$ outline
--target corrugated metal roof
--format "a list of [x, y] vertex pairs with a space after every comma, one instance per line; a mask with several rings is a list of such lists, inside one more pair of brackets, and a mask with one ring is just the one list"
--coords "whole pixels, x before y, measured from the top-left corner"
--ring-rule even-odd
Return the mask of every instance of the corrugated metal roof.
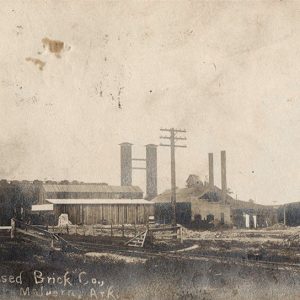
[[46, 201], [52, 204], [79, 204], [128, 204], [138, 204], [149, 205], [154, 204], [153, 202], [142, 199], [46, 199]]
[[137, 186], [115, 186], [96, 184], [80, 184], [76, 185], [72, 184], [43, 184], [43, 189], [44, 187], [45, 192], [50, 193], [66, 192], [69, 193], [71, 192], [76, 193], [143, 193], [141, 189]]

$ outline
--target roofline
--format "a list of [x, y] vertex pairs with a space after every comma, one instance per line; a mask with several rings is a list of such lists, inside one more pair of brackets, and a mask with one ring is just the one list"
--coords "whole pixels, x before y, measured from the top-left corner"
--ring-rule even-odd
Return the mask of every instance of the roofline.
[[[136, 186], [130, 185], [125, 186], [109, 185], [105, 185], [94, 183], [90, 184], [88, 183], [80, 184], [76, 184], [68, 183], [70, 184], [48, 183], [42, 183], [41, 185], [43, 188], [47, 186], [47, 187], [51, 186], [60, 187], [68, 187], [68, 189], [69, 189], [76, 186], [77, 187], [89, 186], [90, 187], [94, 185], [95, 186], [100, 187], [106, 189], [112, 189], [116, 188], [117, 189], [121, 189], [120, 191], [111, 191], [111, 193], [143, 193], [143, 191], [139, 186], [135, 185]], [[134, 190], [131, 191], [127, 191], [121, 190], [125, 188], [129, 188]], [[47, 191], [45, 192], [49, 193], [53, 192], [56, 193], [56, 191]], [[93, 191], [93, 193], [97, 193], [100, 191]], [[71, 191], [65, 191], [68, 192], [73, 192]], [[87, 191], [85, 192], [90, 192], [91, 191]], [[84, 194], [85, 191], [83, 191]]]
[[46, 201], [52, 204], [56, 205], [65, 204], [76, 205], [85, 204], [89, 205], [94, 204], [99, 204], [97, 205], [106, 204], [129, 205], [139, 204], [146, 205], [153, 205], [154, 203], [155, 202], [145, 200], [143, 199], [46, 199]]

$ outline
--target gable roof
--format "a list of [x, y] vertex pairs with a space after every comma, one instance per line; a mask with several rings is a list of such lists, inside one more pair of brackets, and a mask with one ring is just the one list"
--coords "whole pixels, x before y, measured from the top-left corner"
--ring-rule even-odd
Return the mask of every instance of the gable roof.
[[99, 184], [43, 184], [42, 186], [45, 192], [48, 193], [57, 193], [61, 192], [70, 193], [143, 193], [143, 191], [137, 186], [114, 186]]
[[[189, 202], [191, 197], [196, 197], [202, 194], [204, 190], [204, 187], [202, 186], [195, 186], [191, 187], [184, 188], [178, 189], [177, 187], [176, 192], [176, 198], [177, 202]], [[171, 191], [170, 190], [166, 190], [166, 191], [161, 194], [160, 194], [153, 199], [151, 201], [159, 203], [165, 203], [170, 202], [171, 195]]]
[[[222, 191], [219, 187], [215, 186], [211, 188], [207, 185], [203, 186], [196, 186], [188, 188], [176, 189], [176, 202], [188, 202], [195, 197], [199, 199], [209, 199], [217, 201], [221, 201], [222, 197]], [[264, 205], [235, 199], [228, 194], [226, 196], [226, 204], [230, 205], [232, 209], [270, 209], [274, 207], [268, 206]], [[152, 201], [156, 203], [167, 203], [171, 201], [171, 192], [172, 191], [168, 190], [154, 198]]]

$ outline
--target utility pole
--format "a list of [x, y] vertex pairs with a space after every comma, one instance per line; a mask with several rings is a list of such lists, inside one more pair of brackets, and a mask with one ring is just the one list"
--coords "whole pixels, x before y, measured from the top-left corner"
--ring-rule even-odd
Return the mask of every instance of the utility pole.
[[175, 226], [177, 225], [176, 218], [176, 177], [175, 156], [175, 148], [178, 147], [185, 148], [188, 146], [184, 145], [178, 145], [177, 146], [176, 141], [181, 140], [186, 140], [186, 137], [179, 137], [175, 134], [180, 133], [186, 133], [186, 130], [182, 129], [177, 129], [172, 128], [168, 129], [160, 129], [160, 131], [165, 132], [169, 132], [170, 136], [160, 136], [161, 139], [168, 139], [170, 142], [170, 144], [162, 144], [161, 142], [160, 146], [170, 147], [171, 161], [171, 194], [172, 216], [172, 225]]

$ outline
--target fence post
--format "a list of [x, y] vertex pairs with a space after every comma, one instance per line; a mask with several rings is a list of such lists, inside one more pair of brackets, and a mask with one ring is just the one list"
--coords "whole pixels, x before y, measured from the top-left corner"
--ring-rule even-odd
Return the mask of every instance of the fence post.
[[113, 229], [112, 220], [111, 223], [111, 237], [113, 237]]
[[136, 237], [137, 233], [136, 226], [136, 221], [134, 224], [134, 234]]
[[16, 223], [14, 218], [12, 218], [11, 221], [11, 239], [13, 239], [15, 237]]
[[122, 237], [126, 236], [125, 235], [124, 230], [124, 224], [122, 224]]
[[183, 243], [183, 230], [181, 225], [180, 228], [180, 242]]

